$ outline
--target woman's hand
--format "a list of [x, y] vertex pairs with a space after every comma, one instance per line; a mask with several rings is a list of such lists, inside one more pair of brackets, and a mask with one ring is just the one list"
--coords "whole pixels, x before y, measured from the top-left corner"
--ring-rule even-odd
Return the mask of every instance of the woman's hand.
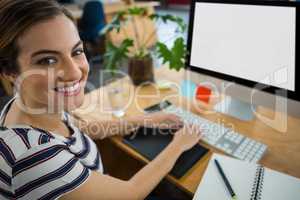
[[183, 121], [177, 116], [173, 114], [169, 114], [162, 112], [155, 112], [157, 113], [153, 113], [145, 114], [143, 117], [143, 122], [142, 126], [149, 127], [154, 127], [164, 129], [178, 129], [183, 127]]
[[177, 147], [181, 149], [182, 151], [183, 152], [188, 150], [198, 143], [202, 136], [200, 129], [200, 127], [196, 125], [185, 125], [184, 127], [175, 133], [172, 143], [174, 143]]

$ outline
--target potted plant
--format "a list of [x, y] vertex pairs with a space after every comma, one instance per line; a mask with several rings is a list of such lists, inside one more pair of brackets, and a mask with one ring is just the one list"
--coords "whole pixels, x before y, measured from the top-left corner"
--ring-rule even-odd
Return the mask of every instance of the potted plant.
[[106, 68], [110, 70], [113, 74], [124, 59], [128, 59], [129, 62], [128, 73], [135, 85], [147, 82], [154, 82], [153, 61], [153, 56], [156, 56], [161, 59], [163, 64], [168, 64], [170, 69], [174, 69], [178, 71], [184, 66], [187, 50], [184, 40], [182, 36], [176, 36], [172, 47], [168, 47], [163, 41], [158, 41], [151, 47], [149, 47], [149, 42], [156, 36], [157, 28], [151, 33], [146, 36], [141, 36], [136, 23], [136, 17], [140, 17], [162, 23], [175, 23], [177, 27], [175, 32], [183, 33], [186, 29], [186, 25], [181, 17], [170, 15], [149, 14], [146, 8], [133, 7], [117, 13], [110, 23], [108, 23], [100, 33], [105, 34], [115, 30], [118, 33], [124, 29], [121, 29], [129, 23], [131, 23], [133, 27], [133, 37], [129, 37], [125, 31], [125, 38], [121, 41], [119, 45], [113, 44], [112, 42], [108, 41], [106, 48], [106, 52], [104, 56], [105, 64]]

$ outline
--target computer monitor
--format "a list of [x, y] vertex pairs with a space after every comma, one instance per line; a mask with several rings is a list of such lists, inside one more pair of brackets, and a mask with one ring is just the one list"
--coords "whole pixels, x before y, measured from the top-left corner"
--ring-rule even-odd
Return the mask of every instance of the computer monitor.
[[260, 1], [208, 0], [193, 0], [191, 5], [188, 44], [189, 55], [187, 57], [187, 63], [186, 68], [191, 72], [191, 80], [199, 84], [216, 84], [218, 89], [223, 91], [228, 98], [216, 106], [216, 110], [244, 120], [251, 120], [253, 116], [254, 105], [261, 105], [270, 107], [285, 112], [287, 112], [300, 117], [300, 69], [296, 67], [300, 51], [299, 41], [296, 37], [300, 27], [300, 8], [298, 2]]

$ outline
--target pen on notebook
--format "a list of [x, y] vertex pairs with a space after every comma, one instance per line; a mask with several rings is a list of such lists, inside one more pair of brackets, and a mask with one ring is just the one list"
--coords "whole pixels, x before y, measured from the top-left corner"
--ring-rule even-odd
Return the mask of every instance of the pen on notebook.
[[215, 158], [214, 160], [215, 164], [226, 186], [226, 187], [228, 190], [232, 198], [232, 200], [237, 200], [237, 197], [230, 184], [227, 178], [226, 177], [225, 173], [223, 171], [221, 166], [217, 160]]

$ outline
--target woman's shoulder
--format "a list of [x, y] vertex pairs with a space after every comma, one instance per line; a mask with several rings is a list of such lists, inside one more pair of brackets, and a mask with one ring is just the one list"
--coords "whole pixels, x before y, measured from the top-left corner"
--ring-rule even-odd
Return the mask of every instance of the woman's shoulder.
[[18, 159], [21, 155], [28, 153], [32, 149], [42, 149], [46, 147], [56, 146], [58, 145], [65, 146], [65, 143], [56, 139], [52, 134], [44, 130], [24, 125], [18, 125], [16, 126], [11, 126], [7, 127], [1, 126], [0, 129], [0, 151], [2, 155], [8, 156], [14, 160]]
[[5, 174], [6, 180], [3, 182], [0, 178], [0, 197], [1, 195], [1, 188], [11, 192], [5, 193], [8, 199], [18, 199], [20, 198], [29, 199], [56, 199], [67, 192], [76, 188], [84, 182], [90, 176], [90, 169], [84, 166], [75, 155], [71, 153], [67, 144], [53, 136], [45, 130], [29, 127], [0, 127], [0, 173]]

